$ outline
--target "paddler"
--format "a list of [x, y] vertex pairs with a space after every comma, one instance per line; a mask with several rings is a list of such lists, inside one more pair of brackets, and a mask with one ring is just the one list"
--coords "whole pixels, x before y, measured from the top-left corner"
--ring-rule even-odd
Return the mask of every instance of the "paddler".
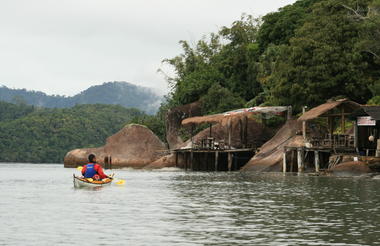
[[86, 178], [91, 178], [95, 180], [101, 180], [107, 178], [112, 178], [104, 173], [102, 166], [100, 164], [96, 163], [96, 157], [94, 154], [90, 154], [88, 157], [88, 159], [89, 163], [83, 166], [82, 171], [81, 169], [82, 175]]

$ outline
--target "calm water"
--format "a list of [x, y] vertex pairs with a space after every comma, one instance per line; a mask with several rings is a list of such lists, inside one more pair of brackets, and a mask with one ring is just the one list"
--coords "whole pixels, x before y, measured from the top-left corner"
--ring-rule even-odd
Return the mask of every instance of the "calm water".
[[150, 171], [114, 170], [119, 178], [126, 179], [126, 185], [106, 187], [95, 190], [73, 188], [72, 174], [76, 169], [64, 169], [62, 165], [0, 164], [0, 245], [195, 245], [380, 245], [380, 180], [365, 178], [341, 178], [284, 176], [280, 174], [267, 174], [262, 176], [238, 173], [188, 173], [176, 170]]

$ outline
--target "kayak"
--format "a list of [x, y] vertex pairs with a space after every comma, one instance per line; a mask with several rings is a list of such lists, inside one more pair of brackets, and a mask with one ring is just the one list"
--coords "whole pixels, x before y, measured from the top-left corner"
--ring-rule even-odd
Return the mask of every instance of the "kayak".
[[101, 180], [94, 180], [90, 178], [89, 179], [75, 176], [75, 174], [73, 174], [73, 180], [75, 189], [76, 188], [89, 187], [93, 187], [108, 186], [112, 183], [113, 179], [109, 178], [108, 178]]

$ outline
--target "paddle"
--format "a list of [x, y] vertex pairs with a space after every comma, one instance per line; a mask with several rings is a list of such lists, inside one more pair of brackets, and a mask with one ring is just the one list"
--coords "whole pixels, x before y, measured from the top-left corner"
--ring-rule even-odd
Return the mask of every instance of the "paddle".
[[[125, 184], [125, 180], [121, 179], [117, 179], [117, 182], [116, 179], [112, 176], [115, 174], [113, 174], [110, 176], [115, 182], [116, 180], [115, 184], [120, 185], [121, 185]], [[78, 166], [77, 169], [77, 170], [82, 171], [83, 167], [82, 166]]]

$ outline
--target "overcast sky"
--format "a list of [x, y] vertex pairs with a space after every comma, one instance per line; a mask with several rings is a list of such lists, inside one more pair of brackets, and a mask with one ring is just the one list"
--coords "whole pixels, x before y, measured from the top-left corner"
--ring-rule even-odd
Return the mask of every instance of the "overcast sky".
[[0, 84], [13, 88], [23, 88], [42, 91], [49, 94], [73, 95], [91, 86], [109, 81], [125, 81], [144, 86], [152, 87], [163, 93], [167, 90], [167, 84], [163, 76], [156, 71], [160, 68], [170, 72], [170, 68], [162, 67], [161, 61], [166, 58], [171, 58], [182, 52], [178, 40], [186, 40], [194, 43], [205, 35], [216, 31], [223, 26], [228, 26], [244, 13], [260, 16], [296, 1], [293, 0], [0, 0]]

